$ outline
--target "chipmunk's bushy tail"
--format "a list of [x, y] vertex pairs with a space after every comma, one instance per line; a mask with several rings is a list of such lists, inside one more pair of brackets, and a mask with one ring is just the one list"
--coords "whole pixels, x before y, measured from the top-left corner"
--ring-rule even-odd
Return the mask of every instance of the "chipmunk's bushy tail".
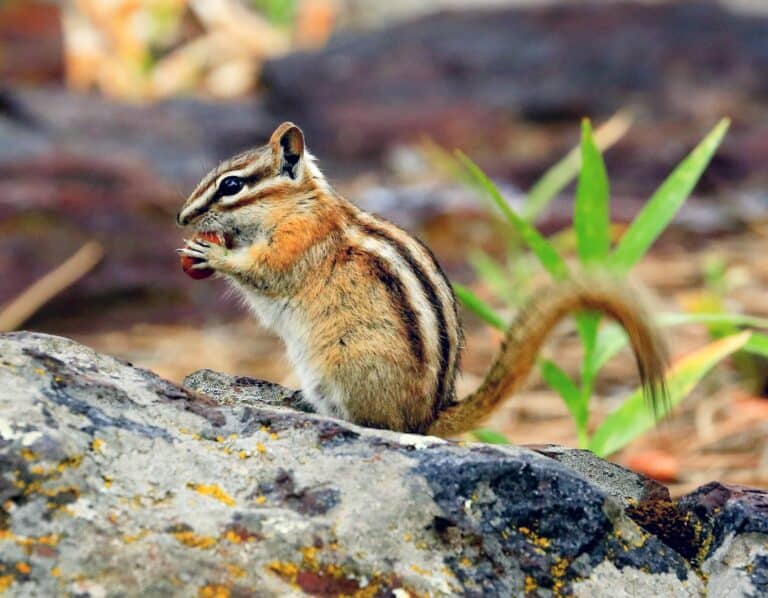
[[592, 311], [601, 313], [616, 321], [625, 329], [635, 356], [642, 384], [650, 403], [656, 412], [660, 404], [668, 400], [664, 374], [667, 358], [665, 347], [633, 295], [617, 284], [604, 280], [570, 280], [547, 288], [534, 295], [521, 310], [507, 331], [500, 352], [479, 388], [459, 402], [444, 409], [426, 433], [439, 436], [449, 436], [468, 431], [478, 426], [507, 397], [521, 386], [533, 366], [543, 344], [551, 331], [564, 317], [575, 312]]

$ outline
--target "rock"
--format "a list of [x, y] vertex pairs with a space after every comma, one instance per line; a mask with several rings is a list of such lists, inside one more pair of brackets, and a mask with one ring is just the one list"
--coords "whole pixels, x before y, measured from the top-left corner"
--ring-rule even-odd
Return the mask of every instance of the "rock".
[[[140, 588], [149, 595], [348, 595], [559, 595], [602, 596], [633, 595], [699, 596], [706, 584], [686, 558], [632, 522], [617, 499], [570, 467], [525, 448], [458, 444], [434, 438], [372, 430], [270, 404], [295, 397], [277, 386], [197, 372], [189, 381], [212, 396], [174, 385], [152, 374], [63, 338], [24, 332], [0, 335], [0, 582], [12, 596], [68, 594], [95, 596], [130, 594]], [[744, 529], [764, 539], [765, 534], [747, 525]]]
[[552, 458], [578, 472], [609, 494], [621, 501], [624, 506], [637, 505], [660, 501], [667, 502], [671, 501], [668, 489], [658, 482], [652, 479], [628, 469], [607, 461], [598, 457], [588, 450], [571, 449], [556, 445], [530, 445], [526, 447], [546, 456]]
[[[647, 477], [613, 463], [601, 459], [589, 451], [572, 449], [557, 445], [526, 445], [527, 448], [561, 463], [576, 471], [626, 506], [658, 501], [671, 501], [669, 491], [661, 484]], [[292, 391], [277, 384], [244, 376], [232, 376], [205, 369], [191, 373], [183, 381], [183, 386], [211, 397], [219, 403], [250, 405], [261, 403], [300, 409], [311, 412], [311, 408], [301, 402], [301, 391]]]
[[713, 481], [679, 500], [678, 509], [699, 525], [700, 535], [703, 539], [696, 557], [701, 564], [701, 570], [708, 576], [710, 595], [716, 596], [737, 595], [751, 596], [768, 595], [768, 494], [760, 490], [736, 486], [727, 486]]
[[293, 391], [274, 383], [243, 376], [233, 376], [224, 374], [207, 369], [203, 369], [192, 373], [183, 379], [183, 386], [192, 389], [212, 398], [220, 404], [252, 406], [254, 403], [286, 407], [311, 412], [311, 408], [303, 403], [300, 391]]

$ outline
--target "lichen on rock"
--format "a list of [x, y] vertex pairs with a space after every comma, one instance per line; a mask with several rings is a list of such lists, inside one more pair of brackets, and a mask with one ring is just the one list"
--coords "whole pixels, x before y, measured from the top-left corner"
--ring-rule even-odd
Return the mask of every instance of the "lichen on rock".
[[[689, 501], [702, 531], [688, 554], [670, 541], [669, 529], [652, 534], [656, 500], [676, 508], [661, 491], [635, 475], [583, 454], [562, 456], [568, 449], [464, 445], [433, 438], [366, 429], [283, 406], [300, 406], [300, 396], [275, 385], [208, 372], [191, 376], [183, 387], [66, 339], [41, 334], [15, 333], [0, 336], [0, 586], [11, 595], [122, 595], [136, 591], [160, 595], [432, 595], [595, 596], [646, 595], [697, 596], [716, 578], [719, 588], [734, 574], [745, 593], [764, 584], [766, 552], [755, 543], [766, 542], [765, 512], [740, 508], [738, 495], [719, 493], [719, 510], [710, 512]], [[695, 561], [708, 537], [705, 562]], [[641, 515], [629, 513], [629, 504], [644, 506]], [[737, 554], [743, 556], [736, 569], [727, 569]]]

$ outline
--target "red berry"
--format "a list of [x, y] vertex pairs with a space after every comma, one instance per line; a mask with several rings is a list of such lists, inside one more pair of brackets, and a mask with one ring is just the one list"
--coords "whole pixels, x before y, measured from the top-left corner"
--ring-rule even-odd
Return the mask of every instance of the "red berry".
[[[184, 272], [192, 278], [197, 280], [210, 277], [215, 271], [209, 268], [201, 269], [196, 269], [192, 268], [193, 265], [198, 264], [201, 260], [185, 255], [181, 255], [181, 265]], [[204, 240], [219, 245], [225, 245], [225, 240], [223, 236], [218, 233], [209, 231], [205, 232], [199, 232], [194, 235], [192, 240]]]

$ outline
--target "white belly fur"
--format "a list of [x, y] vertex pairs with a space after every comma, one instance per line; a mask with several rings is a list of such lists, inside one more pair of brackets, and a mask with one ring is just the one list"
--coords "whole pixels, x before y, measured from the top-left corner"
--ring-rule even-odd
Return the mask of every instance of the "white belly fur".
[[317, 396], [316, 388], [334, 388], [330, 381], [323, 381], [320, 373], [312, 363], [308, 348], [310, 346], [309, 327], [305, 317], [285, 299], [275, 299], [261, 295], [235, 282], [235, 288], [240, 292], [250, 308], [264, 326], [282, 339], [286, 347], [286, 353], [300, 381], [303, 396], [319, 414], [343, 418], [347, 417], [347, 411], [343, 402], [336, 392], [331, 392], [329, 396]]

